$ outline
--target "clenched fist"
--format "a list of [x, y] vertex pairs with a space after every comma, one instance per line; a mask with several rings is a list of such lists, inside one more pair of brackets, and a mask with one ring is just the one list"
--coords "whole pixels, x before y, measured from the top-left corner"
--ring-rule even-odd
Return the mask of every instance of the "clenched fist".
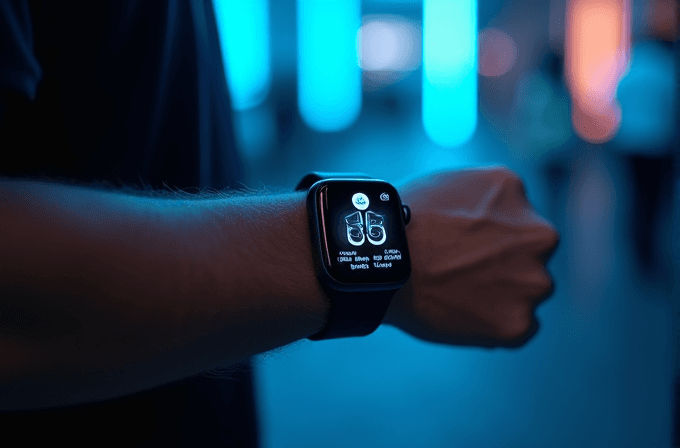
[[534, 311], [537, 305], [552, 293], [553, 280], [544, 266], [558, 243], [558, 234], [552, 225], [534, 211], [526, 198], [523, 184], [516, 174], [505, 168], [487, 168], [434, 174], [411, 182], [399, 188], [402, 201], [412, 209], [412, 219], [406, 230], [413, 269], [409, 281], [393, 298], [384, 321], [420, 339], [444, 344], [511, 347], [522, 345], [535, 333], [537, 326]]

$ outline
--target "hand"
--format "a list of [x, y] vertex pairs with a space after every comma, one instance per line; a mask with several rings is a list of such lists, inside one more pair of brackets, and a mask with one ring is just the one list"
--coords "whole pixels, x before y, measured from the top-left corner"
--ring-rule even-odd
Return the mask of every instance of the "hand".
[[516, 174], [504, 167], [440, 173], [420, 178], [399, 188], [402, 202], [411, 208], [412, 220], [406, 227], [412, 267], [411, 278], [392, 300], [384, 321], [416, 337], [431, 342], [460, 345], [516, 347], [526, 342], [539, 328], [534, 313], [535, 307], [552, 293], [553, 281], [544, 266], [558, 243], [558, 235], [554, 227], [534, 211], [526, 198], [523, 184]]

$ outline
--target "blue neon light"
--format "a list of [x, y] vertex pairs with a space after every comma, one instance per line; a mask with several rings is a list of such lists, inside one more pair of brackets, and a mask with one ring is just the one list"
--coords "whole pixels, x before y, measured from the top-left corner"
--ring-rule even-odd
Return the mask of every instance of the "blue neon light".
[[269, 91], [271, 82], [271, 75], [269, 55], [269, 27], [268, 0], [213, 0], [223, 58], [232, 101], [233, 108], [237, 110], [245, 110], [259, 105], [266, 97]]
[[469, 140], [475, 132], [477, 118], [477, 0], [423, 0], [423, 96], [422, 103], [423, 123], [426, 133], [436, 143], [445, 147], [457, 146]]
[[361, 70], [357, 61], [356, 36], [361, 24], [361, 0], [297, 0], [298, 58], [298, 100], [300, 113], [305, 122], [311, 127], [319, 131], [337, 131], [347, 127], [358, 117], [361, 107]]

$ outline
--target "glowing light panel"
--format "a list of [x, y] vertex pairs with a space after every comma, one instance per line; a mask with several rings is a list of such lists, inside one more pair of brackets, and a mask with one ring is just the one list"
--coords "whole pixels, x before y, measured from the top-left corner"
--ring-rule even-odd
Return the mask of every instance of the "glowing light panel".
[[431, 139], [441, 146], [450, 147], [459, 145], [470, 139], [475, 131], [477, 119], [477, 0], [458, 0], [452, 1], [424, 0], [423, 13], [423, 89], [422, 109], [424, 128]]
[[364, 16], [362, 26], [357, 35], [357, 51], [361, 68], [366, 71], [409, 71], [414, 70], [420, 66], [421, 56], [421, 30], [413, 23], [399, 15], [382, 15]]
[[361, 70], [358, 64], [356, 48], [356, 35], [361, 25], [361, 13], [360, 0], [297, 0], [298, 38], [298, 100], [300, 113], [305, 122], [314, 129], [328, 132], [341, 130], [353, 123], [359, 114], [361, 107]]
[[223, 59], [225, 63], [225, 69], [233, 107], [238, 110], [244, 110], [259, 105], [266, 97], [269, 91], [271, 82], [271, 76], [269, 56], [269, 27], [268, 4], [267, 0], [214, 0], [214, 6]]
[[629, 0], [569, 0], [567, 6], [566, 29], [566, 56], [565, 60], [567, 80], [572, 98], [572, 124], [576, 133], [585, 140], [594, 143], [602, 143], [608, 141], [616, 134], [621, 122], [621, 111], [616, 96], [618, 84], [628, 65], [630, 46], [630, 7]]

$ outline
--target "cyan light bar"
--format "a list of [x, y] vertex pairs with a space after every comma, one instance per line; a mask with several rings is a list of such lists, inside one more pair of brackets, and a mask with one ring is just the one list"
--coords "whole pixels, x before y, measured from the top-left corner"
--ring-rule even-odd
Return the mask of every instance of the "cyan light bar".
[[436, 143], [445, 147], [457, 146], [469, 140], [475, 132], [477, 118], [477, 0], [423, 0], [423, 94], [422, 103], [423, 123], [426, 133]]
[[358, 116], [361, 108], [361, 70], [357, 61], [356, 36], [361, 24], [361, 0], [298, 0], [297, 5], [298, 59], [298, 101], [300, 113], [305, 122], [313, 129], [327, 132], [338, 131], [351, 125]]
[[243, 110], [257, 106], [265, 99], [270, 89], [271, 77], [269, 47], [269, 16], [267, 0], [213, 0], [214, 6], [227, 78], [234, 109]]

